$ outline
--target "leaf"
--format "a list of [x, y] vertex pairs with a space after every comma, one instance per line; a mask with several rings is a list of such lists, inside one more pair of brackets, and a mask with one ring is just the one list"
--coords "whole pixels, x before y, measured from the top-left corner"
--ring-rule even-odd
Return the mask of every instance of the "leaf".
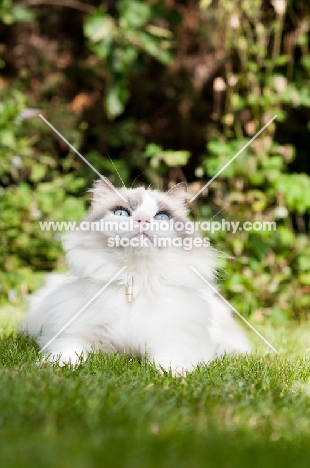
[[[213, 176], [219, 172], [231, 158], [226, 156], [227, 155], [223, 156], [222, 154], [218, 156], [208, 157], [203, 161], [203, 166], [208, 174], [209, 176]], [[229, 178], [234, 176], [236, 168], [236, 163], [235, 161], [229, 165], [221, 172], [220, 176], [225, 178]]]
[[124, 110], [125, 105], [129, 98], [129, 92], [127, 88], [124, 83], [116, 83], [110, 87], [105, 98], [105, 105], [107, 113], [110, 118], [113, 118], [121, 114]]
[[144, 154], [146, 157], [150, 157], [151, 158], [158, 155], [160, 152], [161, 154], [163, 150], [162, 147], [154, 143], [149, 143], [146, 147]]
[[86, 19], [84, 25], [84, 32], [85, 36], [89, 38], [92, 42], [96, 43], [103, 40], [107, 40], [110, 42], [113, 36], [114, 30], [114, 23], [112, 18], [101, 11], [97, 11], [89, 15]]
[[308, 255], [305, 255], [304, 252], [299, 256], [298, 261], [298, 269], [302, 271], [309, 271], [310, 273], [310, 252], [308, 252]]
[[305, 68], [308, 70], [310, 70], [310, 55], [306, 55], [301, 58], [301, 63], [304, 67]]
[[226, 154], [229, 152], [230, 154], [230, 148], [229, 143], [218, 141], [210, 141], [208, 144], [208, 148], [210, 152], [217, 155], [221, 155]]
[[118, 0], [117, 7], [120, 13], [120, 24], [121, 28], [128, 29], [137, 29], [150, 20], [151, 14], [151, 7], [145, 2], [140, 1], [136, 0]]
[[[172, 57], [170, 53], [167, 49], [170, 45], [170, 41], [160, 39], [144, 32], [136, 32], [135, 35], [139, 40], [142, 48], [150, 55], [159, 61], [166, 65], [171, 63]], [[166, 44], [166, 48], [162, 47]]]
[[37, 182], [43, 178], [46, 173], [46, 166], [45, 166], [41, 164], [34, 164], [31, 169], [31, 173], [30, 180], [34, 182]]
[[279, 246], [285, 246], [293, 248], [295, 247], [295, 237], [292, 231], [286, 227], [284, 226], [279, 226], [277, 229], [277, 236], [279, 240]]
[[145, 27], [145, 30], [150, 34], [157, 37], [170, 39], [173, 37], [173, 33], [169, 30], [168, 29], [153, 25], [150, 24]]
[[6, 129], [2, 129], [1, 131], [1, 135], [0, 146], [11, 149], [15, 150], [16, 146], [16, 141], [13, 131]]
[[283, 167], [283, 158], [280, 156], [272, 156], [274, 157], [270, 157], [267, 159], [262, 160], [261, 165], [263, 169], [271, 170], [272, 169], [281, 171]]
[[163, 159], [166, 164], [171, 167], [174, 166], [183, 166], [187, 164], [188, 160], [190, 157], [190, 152], [188, 151], [164, 151], [163, 154]]
[[254, 185], [259, 186], [263, 184], [265, 180], [265, 175], [264, 171], [256, 170], [258, 171], [250, 172], [249, 174], [249, 178], [250, 182]]
[[301, 283], [302, 284], [306, 285], [310, 285], [310, 272], [306, 273], [302, 273], [298, 275], [298, 278]]
[[33, 21], [35, 18], [34, 13], [28, 8], [19, 5], [12, 8], [11, 12], [13, 20], [16, 22], [26, 22]]
[[130, 69], [129, 67], [136, 61], [138, 54], [138, 50], [134, 47], [129, 45], [125, 48], [116, 48], [113, 52], [112, 60], [111, 63], [114, 73], [118, 73], [122, 75], [128, 74]]
[[288, 63], [290, 58], [288, 54], [284, 55], [280, 55], [276, 57], [275, 56], [274, 62], [273, 60], [274, 65], [278, 66], [282, 66], [287, 64]]
[[92, 49], [99, 58], [106, 59], [109, 54], [110, 50], [110, 44], [106, 42], [102, 41], [97, 42], [99, 43], [93, 44]]

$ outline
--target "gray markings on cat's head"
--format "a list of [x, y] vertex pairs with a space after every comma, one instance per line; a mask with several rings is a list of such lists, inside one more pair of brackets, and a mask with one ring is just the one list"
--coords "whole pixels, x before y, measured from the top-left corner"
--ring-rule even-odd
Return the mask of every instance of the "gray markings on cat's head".
[[147, 189], [143, 187], [138, 187], [133, 189], [121, 188], [119, 190], [120, 194], [126, 199], [126, 202], [121, 203], [119, 198], [115, 191], [114, 187], [110, 181], [100, 179], [95, 182], [93, 188], [89, 190], [92, 194], [90, 211], [87, 217], [87, 221], [94, 221], [103, 218], [108, 212], [112, 212], [121, 207], [127, 209], [131, 214], [138, 210], [139, 206], [144, 208], [145, 198], [151, 198], [156, 201], [156, 204], [149, 204], [150, 209], [155, 213], [149, 213], [153, 216], [160, 211], [167, 211], [173, 218], [186, 219], [187, 211], [186, 207], [187, 199], [186, 183], [181, 183], [176, 185], [166, 192], [160, 192], [156, 190]]

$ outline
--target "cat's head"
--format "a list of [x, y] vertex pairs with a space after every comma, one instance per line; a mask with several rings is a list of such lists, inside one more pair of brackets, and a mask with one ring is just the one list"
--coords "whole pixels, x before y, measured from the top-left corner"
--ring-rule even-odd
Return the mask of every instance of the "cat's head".
[[[171, 238], [178, 237], [184, 237], [186, 233], [182, 227], [188, 223], [187, 214], [187, 188], [185, 183], [179, 183], [166, 192], [161, 192], [140, 187], [131, 189], [123, 188], [117, 189], [106, 179], [101, 179], [94, 184], [92, 191], [92, 200], [89, 213], [85, 221], [95, 228], [97, 226], [102, 235], [109, 239], [111, 247], [115, 238], [115, 246], [128, 247], [143, 247], [156, 245], [156, 239], [163, 237]], [[132, 242], [127, 246], [125, 241], [118, 243], [117, 240], [126, 239]], [[174, 229], [177, 222], [178, 229]]]

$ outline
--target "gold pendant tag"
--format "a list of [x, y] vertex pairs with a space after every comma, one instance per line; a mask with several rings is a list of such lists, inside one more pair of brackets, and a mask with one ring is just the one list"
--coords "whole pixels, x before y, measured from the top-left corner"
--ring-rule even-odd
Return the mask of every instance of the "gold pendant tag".
[[127, 279], [126, 290], [126, 295], [127, 301], [128, 303], [132, 303], [133, 297], [133, 281], [132, 274], [130, 274], [128, 280]]

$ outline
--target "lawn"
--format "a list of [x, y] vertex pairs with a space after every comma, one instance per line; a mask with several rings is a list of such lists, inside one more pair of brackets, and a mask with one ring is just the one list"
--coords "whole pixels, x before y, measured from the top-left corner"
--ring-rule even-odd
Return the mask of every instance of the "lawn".
[[255, 352], [252, 356], [234, 358], [226, 357], [200, 368], [185, 378], [172, 378], [170, 374], [161, 375], [149, 364], [119, 356], [105, 357], [99, 354], [90, 356], [86, 362], [76, 368], [55, 366], [48, 364], [36, 365], [38, 348], [27, 338], [11, 333], [23, 312], [19, 306], [0, 309], [0, 448], [0, 467], [84, 468], [99, 467], [154, 468], [194, 467], [243, 468], [310, 467], [310, 377], [309, 373], [310, 335], [308, 326], [271, 328], [266, 326], [259, 328], [280, 350], [278, 355], [265, 353], [265, 347], [254, 340]]

